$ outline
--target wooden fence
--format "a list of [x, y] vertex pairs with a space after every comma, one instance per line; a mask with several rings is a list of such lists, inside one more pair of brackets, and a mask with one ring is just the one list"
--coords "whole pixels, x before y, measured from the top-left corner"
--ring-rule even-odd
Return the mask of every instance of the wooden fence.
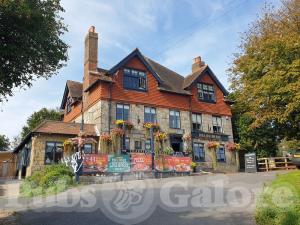
[[0, 162], [0, 178], [6, 178], [4, 179], [11, 178], [9, 179], [14, 178], [15, 178], [16, 174], [16, 163], [14, 162]]
[[258, 165], [258, 170], [263, 171], [275, 170], [286, 169], [284, 170], [294, 169], [297, 167], [293, 165], [289, 157], [273, 157], [271, 158], [259, 158], [257, 159]]

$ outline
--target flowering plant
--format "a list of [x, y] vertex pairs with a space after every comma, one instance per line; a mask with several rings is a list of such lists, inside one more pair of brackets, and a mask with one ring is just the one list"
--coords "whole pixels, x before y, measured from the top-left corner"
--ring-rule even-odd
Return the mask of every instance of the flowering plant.
[[132, 122], [128, 121], [125, 121], [125, 125], [126, 129], [131, 130], [132, 130], [134, 126]]
[[124, 124], [126, 122], [123, 120], [117, 120], [116, 119], [115, 124], [119, 126]]
[[143, 127], [147, 129], [153, 128], [155, 130], [159, 130], [159, 124], [148, 122], [147, 122], [143, 124]]
[[168, 133], [159, 131], [155, 133], [155, 137], [156, 141], [160, 141], [161, 142], [165, 141], [167, 137], [167, 134]]
[[240, 150], [240, 144], [234, 143], [228, 143], [226, 146], [226, 148], [230, 151], [236, 151]]
[[188, 142], [191, 141], [192, 138], [190, 134], [184, 134], [182, 138], [182, 139], [184, 142]]
[[111, 131], [111, 135], [117, 137], [121, 137], [125, 134], [124, 133], [123, 129], [119, 128], [113, 128]]
[[208, 142], [207, 146], [209, 150], [210, 149], [213, 150], [211, 149], [215, 149], [219, 148], [220, 144], [219, 142]]
[[116, 120], [115, 123], [118, 127], [122, 128], [124, 125], [126, 129], [131, 130], [133, 127], [133, 123], [129, 121], [120, 120]]
[[193, 169], [197, 167], [197, 163], [193, 161], [190, 163], [191, 168], [193, 168]]
[[103, 142], [110, 143], [112, 140], [111, 135], [108, 133], [103, 133], [102, 135], [101, 133], [100, 140]]

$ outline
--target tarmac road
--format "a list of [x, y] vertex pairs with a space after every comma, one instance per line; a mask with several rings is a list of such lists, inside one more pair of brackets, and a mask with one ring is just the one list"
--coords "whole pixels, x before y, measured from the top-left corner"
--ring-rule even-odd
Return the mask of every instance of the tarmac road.
[[234, 224], [241, 225], [251, 225], [255, 224], [253, 217], [255, 206], [255, 200], [258, 193], [262, 190], [264, 183], [268, 182], [275, 178], [277, 172], [266, 172], [264, 173], [241, 173], [225, 175], [206, 175], [191, 177], [177, 177], [162, 179], [154, 179], [103, 184], [82, 186], [80, 188], [72, 189], [67, 192], [54, 197], [38, 198], [33, 201], [24, 201], [19, 205], [20, 221], [22, 225], [93, 225], [132, 224], [155, 225], [175, 225], [179, 224], [192, 225], [199, 225], [203, 224], [210, 225], [230, 225]]

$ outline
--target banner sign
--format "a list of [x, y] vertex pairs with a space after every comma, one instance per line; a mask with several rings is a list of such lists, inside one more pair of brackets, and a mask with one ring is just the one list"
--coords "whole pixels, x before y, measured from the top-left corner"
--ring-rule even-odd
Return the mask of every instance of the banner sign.
[[[113, 173], [140, 172], [139, 171], [149, 172], [152, 171], [152, 156], [141, 153], [137, 153], [135, 154], [131, 154], [131, 159], [129, 155], [112, 155], [102, 154], [104, 155], [96, 154], [85, 154], [83, 162], [83, 173], [102, 173], [106, 172]], [[191, 161], [190, 157], [161, 156], [160, 156], [158, 159], [155, 159], [155, 167], [156, 171], [163, 172], [189, 172], [191, 169], [190, 165]]]
[[173, 171], [180, 172], [190, 172], [191, 168], [190, 166], [191, 160], [191, 158], [189, 157], [180, 157], [168, 156], [164, 156], [166, 157], [161, 157], [155, 160], [155, 168], [157, 171], [164, 172], [169, 172]]
[[130, 171], [130, 159], [129, 155], [117, 155], [119, 156], [112, 155], [108, 155], [108, 172], [115, 173], [131, 172]]
[[140, 154], [132, 154], [131, 157], [131, 163], [132, 167], [131, 170], [132, 172], [143, 171], [151, 171], [152, 169], [152, 159], [151, 155], [146, 155], [142, 153]]
[[108, 162], [108, 155], [90, 154], [86, 154], [84, 155], [83, 168], [83, 173], [92, 173], [103, 172], [107, 172]]
[[191, 158], [189, 157], [173, 157], [173, 161], [174, 169], [176, 172], [189, 172], [191, 169], [190, 165], [191, 163]]

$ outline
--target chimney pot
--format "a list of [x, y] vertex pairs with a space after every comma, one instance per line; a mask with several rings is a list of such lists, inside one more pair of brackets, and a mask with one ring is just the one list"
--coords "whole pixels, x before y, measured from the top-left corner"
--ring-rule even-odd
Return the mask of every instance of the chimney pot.
[[201, 62], [201, 58], [202, 57], [198, 56], [194, 58], [194, 63], [198, 63]]
[[95, 26], [91, 26], [89, 29], [89, 32], [94, 33], [95, 33]]

